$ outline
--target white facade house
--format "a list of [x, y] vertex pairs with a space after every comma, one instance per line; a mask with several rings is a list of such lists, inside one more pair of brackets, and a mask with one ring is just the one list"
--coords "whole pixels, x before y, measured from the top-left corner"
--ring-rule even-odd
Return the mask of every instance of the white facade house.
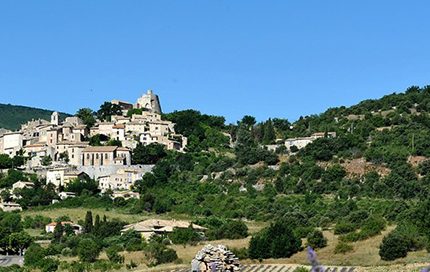
[[101, 192], [105, 192], [108, 190], [116, 191], [127, 190], [131, 190], [131, 187], [134, 185], [135, 181], [140, 180], [146, 172], [142, 169], [130, 168], [122, 168], [118, 169], [116, 173], [109, 175], [99, 177], [99, 188]]
[[296, 146], [299, 150], [305, 147], [309, 144], [316, 140], [316, 139], [321, 138], [327, 137], [328, 138], [335, 138], [336, 136], [336, 132], [326, 132], [328, 133], [322, 132], [317, 132], [308, 137], [289, 138], [285, 140], [285, 146], [286, 146], [288, 150], [290, 150], [292, 146]]
[[21, 132], [8, 132], [10, 133], [6, 133], [1, 136], [0, 136], [2, 139], [1, 144], [2, 142], [2, 148], [1, 153], [9, 155], [11, 157], [16, 156], [17, 152], [21, 150], [23, 146], [23, 136]]
[[22, 211], [22, 207], [19, 204], [10, 202], [1, 202], [0, 205], [0, 209], [5, 212]]
[[48, 184], [50, 183], [55, 185], [55, 187], [66, 186], [72, 181], [84, 175], [85, 175], [85, 173], [70, 169], [71, 168], [60, 168], [56, 169], [51, 169], [47, 171], [46, 176], [46, 183]]
[[[69, 225], [71, 226], [73, 230], [76, 235], [81, 234], [83, 230], [83, 227], [79, 225], [69, 221], [63, 221], [65, 222], [60, 222], [63, 227], [67, 225]], [[45, 232], [48, 233], [53, 233], [57, 224], [56, 222], [52, 222], [52, 223], [46, 225], [45, 228]]]

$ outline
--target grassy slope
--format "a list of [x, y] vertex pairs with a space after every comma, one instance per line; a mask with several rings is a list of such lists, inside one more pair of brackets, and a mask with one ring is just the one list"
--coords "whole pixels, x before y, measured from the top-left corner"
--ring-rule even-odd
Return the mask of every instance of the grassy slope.
[[[334, 235], [332, 231], [324, 231], [324, 235], [328, 238], [328, 247], [316, 251], [319, 259], [322, 264], [333, 266], [359, 266], [356, 272], [365, 271], [413, 271], [420, 267], [424, 266], [430, 259], [429, 255], [426, 251], [410, 252], [407, 257], [391, 262], [381, 261], [378, 254], [379, 248], [382, 238], [395, 227], [390, 225], [382, 234], [372, 238], [354, 243], [354, 250], [343, 255], [333, 253], [338, 240], [338, 236]], [[229, 247], [236, 248], [243, 248], [248, 246], [249, 238], [234, 240], [223, 240], [203, 242], [196, 246], [171, 245], [175, 249], [180, 259], [182, 259], [183, 265], [167, 264], [153, 269], [155, 270], [168, 270], [173, 267], [187, 267], [196, 252], [202, 248], [204, 244], [223, 244]], [[109, 218], [117, 218], [131, 223], [150, 218], [164, 218], [191, 219], [187, 216], [169, 215], [158, 216], [154, 215], [144, 215], [126, 214], [118, 210], [92, 209], [93, 215], [99, 214], [101, 216], [105, 215]], [[20, 214], [23, 216], [34, 216], [38, 214], [49, 217], [54, 219], [61, 215], [67, 215], [75, 222], [84, 219], [87, 209], [74, 208], [70, 209], [64, 208], [59, 208], [40, 211], [25, 211]], [[262, 261], [265, 264], [293, 264], [308, 265], [306, 252], [302, 251], [289, 258], [281, 259], [270, 259]], [[143, 263], [145, 258], [142, 252], [123, 252], [127, 264], [132, 260], [139, 265], [137, 271], [147, 271], [146, 267]], [[261, 222], [247, 222], [250, 232], [254, 233], [267, 226], [267, 223]], [[242, 260], [241, 263], [251, 263], [257, 261], [246, 260]], [[39, 231], [34, 230], [33, 235], [38, 235]], [[104, 253], [100, 257], [105, 258]]]
[[[34, 108], [30, 107], [13, 105], [7, 104], [0, 104], [0, 128], [5, 128], [11, 130], [15, 130], [19, 129], [21, 124], [25, 123], [33, 119], [41, 119], [50, 120], [51, 115], [53, 111], [49, 110]], [[60, 113], [60, 119], [64, 119], [66, 117], [70, 115], [64, 113]]]

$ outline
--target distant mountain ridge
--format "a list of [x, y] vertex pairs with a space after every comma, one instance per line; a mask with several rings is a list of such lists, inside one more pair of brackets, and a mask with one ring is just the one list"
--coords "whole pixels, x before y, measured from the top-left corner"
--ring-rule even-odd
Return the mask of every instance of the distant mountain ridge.
[[[31, 107], [17, 105], [5, 104], [0, 103], [0, 128], [3, 128], [11, 130], [15, 130], [19, 129], [21, 125], [33, 119], [39, 119], [50, 120], [53, 111], [51, 110], [42, 109]], [[60, 120], [72, 115], [65, 113], [60, 113]]]

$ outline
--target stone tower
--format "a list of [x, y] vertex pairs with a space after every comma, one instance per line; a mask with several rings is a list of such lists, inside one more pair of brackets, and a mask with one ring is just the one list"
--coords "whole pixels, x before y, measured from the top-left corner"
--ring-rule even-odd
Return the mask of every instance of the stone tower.
[[138, 98], [136, 106], [138, 108], [146, 109], [152, 112], [158, 113], [160, 114], [162, 113], [160, 104], [159, 99], [160, 98], [151, 91], [153, 90], [148, 90], [147, 93]]
[[58, 126], [59, 124], [59, 113], [55, 111], [55, 112], [52, 113], [51, 118], [51, 124], [54, 125]]

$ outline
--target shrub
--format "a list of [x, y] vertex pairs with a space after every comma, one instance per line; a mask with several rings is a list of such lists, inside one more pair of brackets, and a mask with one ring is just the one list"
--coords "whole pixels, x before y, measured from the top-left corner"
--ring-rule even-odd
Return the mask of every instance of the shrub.
[[178, 259], [178, 257], [176, 253], [177, 252], [172, 249], [168, 248], [164, 245], [162, 243], [156, 242], [151, 242], [146, 253], [147, 256], [150, 261], [150, 266], [155, 266], [160, 264], [172, 262]]
[[338, 241], [340, 242], [336, 245], [334, 252], [336, 254], [344, 254], [353, 250], [353, 246], [350, 244], [342, 241]]
[[236, 220], [228, 220], [224, 222], [218, 227], [214, 227], [209, 229], [207, 233], [209, 240], [228, 239], [239, 239], [244, 238], [248, 236], [248, 228], [244, 222]]
[[386, 236], [384, 237], [380, 246], [379, 254], [382, 260], [386, 260], [389, 261], [394, 260], [398, 258], [406, 257], [409, 249], [409, 239], [406, 237], [400, 234], [395, 232], [391, 232]]
[[327, 240], [324, 236], [322, 232], [318, 230], [315, 230], [309, 234], [307, 238], [307, 241], [308, 245], [315, 249], [318, 248], [322, 248], [326, 246], [327, 246]]
[[171, 234], [169, 234], [169, 237], [174, 244], [196, 244], [199, 240], [200, 242], [201, 238], [199, 234], [190, 226], [190, 227], [183, 229], [185, 228], [175, 228]]
[[59, 261], [51, 258], [45, 258], [41, 263], [40, 267], [41, 267], [42, 272], [52, 272], [57, 271], [59, 265]]
[[106, 250], [106, 254], [109, 260], [110, 261], [114, 263], [123, 263], [124, 261], [124, 257], [120, 255], [119, 254], [120, 248], [117, 246], [111, 246]]
[[300, 249], [301, 245], [301, 239], [295, 235], [291, 229], [289, 224], [284, 221], [278, 221], [273, 224], [259, 232], [253, 237], [251, 239], [249, 247], [249, 257], [253, 259], [266, 258], [278, 258], [289, 257], [295, 253]]
[[238, 260], [244, 259], [248, 259], [249, 257], [248, 253], [248, 249], [246, 248], [231, 248], [231, 250], [236, 257], [240, 259]]
[[61, 255], [62, 255], [66, 257], [74, 256], [73, 255], [72, 249], [68, 248], [70, 247], [66, 247], [61, 250]]
[[334, 234], [344, 234], [349, 233], [355, 230], [356, 228], [357, 227], [353, 224], [349, 222], [341, 221], [343, 222], [338, 222], [335, 226], [334, 230]]

